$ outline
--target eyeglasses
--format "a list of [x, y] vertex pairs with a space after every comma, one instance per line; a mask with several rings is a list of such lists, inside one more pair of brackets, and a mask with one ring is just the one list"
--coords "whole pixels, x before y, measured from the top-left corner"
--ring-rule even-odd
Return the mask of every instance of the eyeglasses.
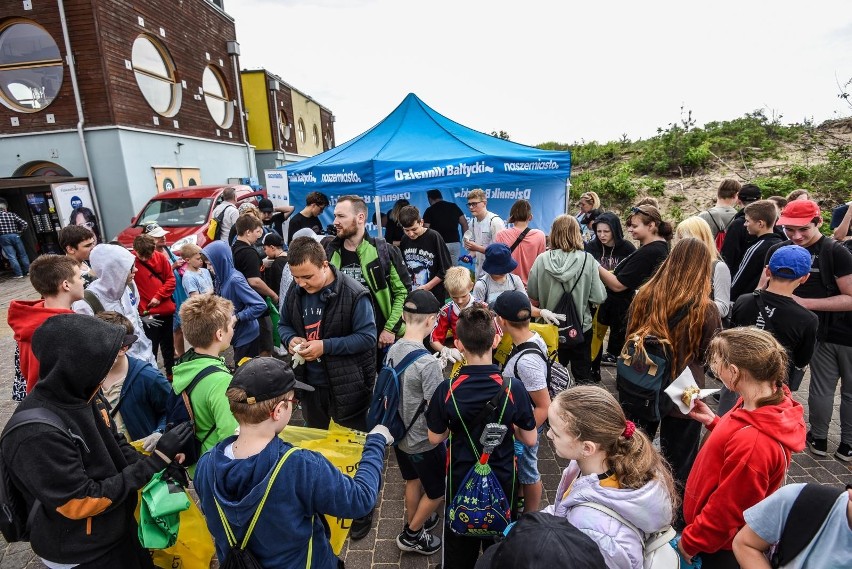
[[470, 208], [477, 206], [479, 204], [484, 203], [481, 201], [477, 201], [473, 202], [468, 202], [467, 205]]
[[80, 225], [87, 228], [88, 229], [93, 229], [95, 225], [95, 223], [91, 221], [87, 221]]
[[644, 213], [642, 214], [646, 213], [638, 207], [632, 207], [631, 209], [631, 213]]

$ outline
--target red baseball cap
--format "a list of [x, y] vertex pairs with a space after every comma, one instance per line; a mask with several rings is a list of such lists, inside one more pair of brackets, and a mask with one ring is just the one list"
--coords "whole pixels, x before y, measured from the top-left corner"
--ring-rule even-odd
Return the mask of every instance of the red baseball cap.
[[821, 217], [820, 208], [816, 203], [810, 200], [793, 200], [784, 207], [777, 223], [780, 225], [805, 226], [811, 223], [813, 219]]

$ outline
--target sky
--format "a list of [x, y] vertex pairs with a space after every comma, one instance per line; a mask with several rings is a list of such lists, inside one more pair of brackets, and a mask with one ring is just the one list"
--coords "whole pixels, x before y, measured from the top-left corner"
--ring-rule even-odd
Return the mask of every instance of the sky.
[[723, 0], [703, 3], [661, 0], [600, 2], [472, 0], [225, 0], [225, 11], [235, 19], [243, 69], [266, 68], [334, 112], [337, 145], [381, 122], [411, 91], [444, 116], [482, 132], [506, 131], [513, 141], [533, 145], [548, 141], [570, 142], [647, 138], [681, 117], [681, 107], [690, 111], [698, 127], [710, 121], [734, 119], [758, 108], [786, 123], [849, 117], [852, 109], [838, 98], [839, 86], [852, 78], [852, 15], [848, 1], [829, 0], [814, 2]]

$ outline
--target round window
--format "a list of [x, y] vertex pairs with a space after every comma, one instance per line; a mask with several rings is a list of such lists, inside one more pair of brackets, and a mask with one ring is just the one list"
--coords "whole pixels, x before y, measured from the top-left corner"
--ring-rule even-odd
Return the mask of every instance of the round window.
[[206, 105], [211, 116], [217, 124], [222, 128], [229, 128], [233, 120], [233, 104], [229, 99], [224, 80], [219, 71], [208, 65], [203, 72], [202, 85]]
[[132, 66], [137, 83], [146, 101], [154, 111], [163, 116], [174, 116], [179, 111], [181, 89], [175, 78], [175, 68], [168, 53], [163, 46], [148, 36], [140, 35], [134, 42], [132, 49]]
[[298, 121], [298, 125], [297, 127], [299, 140], [303, 143], [306, 141], [306, 135], [305, 126], [303, 120], [300, 118]]
[[26, 21], [14, 20], [9, 24], [0, 28], [0, 101], [13, 110], [27, 113], [38, 112], [50, 104], [57, 96], [63, 80], [63, 66], [59, 48], [50, 35], [40, 26]]

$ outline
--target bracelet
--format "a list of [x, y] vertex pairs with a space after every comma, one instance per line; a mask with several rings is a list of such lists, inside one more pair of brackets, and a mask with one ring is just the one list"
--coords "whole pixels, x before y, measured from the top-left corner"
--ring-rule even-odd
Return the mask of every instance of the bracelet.
[[172, 460], [172, 459], [168, 458], [163, 452], [158, 449], [154, 449], [154, 454], [155, 454], [159, 457], [167, 463], [165, 464], [171, 464]]

